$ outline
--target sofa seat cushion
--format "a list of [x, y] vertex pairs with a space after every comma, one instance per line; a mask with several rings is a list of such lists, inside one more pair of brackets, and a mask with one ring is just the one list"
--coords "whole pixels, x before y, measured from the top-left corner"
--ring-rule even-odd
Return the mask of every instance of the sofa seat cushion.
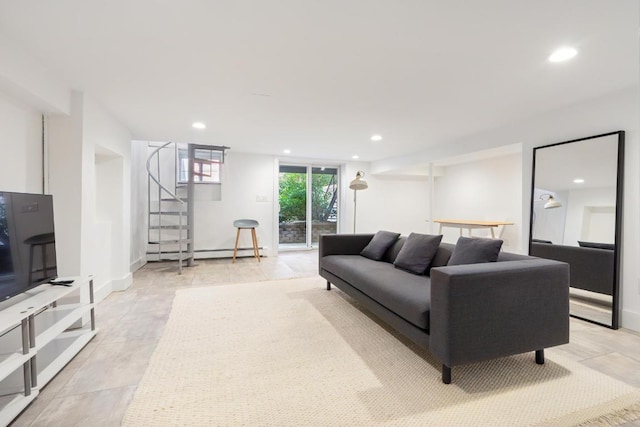
[[429, 331], [430, 286], [430, 278], [426, 276], [419, 276], [394, 268], [393, 264], [368, 259], [359, 255], [332, 255], [321, 258], [321, 268], [340, 278], [407, 321], [420, 328]]

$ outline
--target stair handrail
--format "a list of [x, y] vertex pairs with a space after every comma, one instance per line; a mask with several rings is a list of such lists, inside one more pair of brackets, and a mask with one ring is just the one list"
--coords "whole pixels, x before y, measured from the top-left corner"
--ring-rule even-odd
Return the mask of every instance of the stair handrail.
[[149, 177], [163, 190], [175, 200], [181, 203], [181, 207], [186, 202], [179, 197], [173, 192], [162, 184], [160, 182], [153, 174], [151, 171], [151, 166], [150, 164], [154, 156], [159, 153], [159, 151], [173, 143], [174, 142], [168, 142], [154, 150], [148, 158], [146, 163], [146, 167]]

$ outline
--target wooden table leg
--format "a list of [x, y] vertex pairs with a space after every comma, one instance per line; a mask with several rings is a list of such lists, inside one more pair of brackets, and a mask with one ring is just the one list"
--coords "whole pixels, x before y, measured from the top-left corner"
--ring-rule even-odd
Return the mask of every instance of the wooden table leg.
[[260, 261], [260, 257], [258, 245], [256, 232], [255, 228], [253, 228], [251, 229], [253, 245], [254, 255], [257, 259], [259, 263]]
[[237, 252], [239, 239], [240, 233], [241, 228], [238, 228], [237, 231], [236, 239], [235, 244], [232, 263], [235, 263], [236, 256]]

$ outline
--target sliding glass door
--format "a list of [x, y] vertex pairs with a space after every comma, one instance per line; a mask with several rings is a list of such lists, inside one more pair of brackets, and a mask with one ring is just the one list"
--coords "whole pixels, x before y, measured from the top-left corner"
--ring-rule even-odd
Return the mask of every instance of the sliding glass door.
[[311, 242], [313, 246], [319, 244], [319, 234], [337, 234], [338, 204], [338, 177], [337, 168], [323, 167], [312, 167], [311, 184]]
[[333, 167], [306, 165], [291, 165], [281, 164], [279, 170], [279, 249], [309, 248], [318, 245], [320, 234], [333, 234], [337, 233], [338, 209], [338, 167]]

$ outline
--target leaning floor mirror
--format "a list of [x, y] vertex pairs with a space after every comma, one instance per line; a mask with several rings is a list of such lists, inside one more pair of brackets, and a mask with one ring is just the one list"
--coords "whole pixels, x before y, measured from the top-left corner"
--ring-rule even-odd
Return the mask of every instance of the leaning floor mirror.
[[621, 257], [622, 197], [624, 152], [624, 131], [618, 131], [534, 148], [529, 253], [534, 256], [566, 262], [570, 265], [570, 315], [590, 322], [617, 329], [618, 323], [619, 266]]

